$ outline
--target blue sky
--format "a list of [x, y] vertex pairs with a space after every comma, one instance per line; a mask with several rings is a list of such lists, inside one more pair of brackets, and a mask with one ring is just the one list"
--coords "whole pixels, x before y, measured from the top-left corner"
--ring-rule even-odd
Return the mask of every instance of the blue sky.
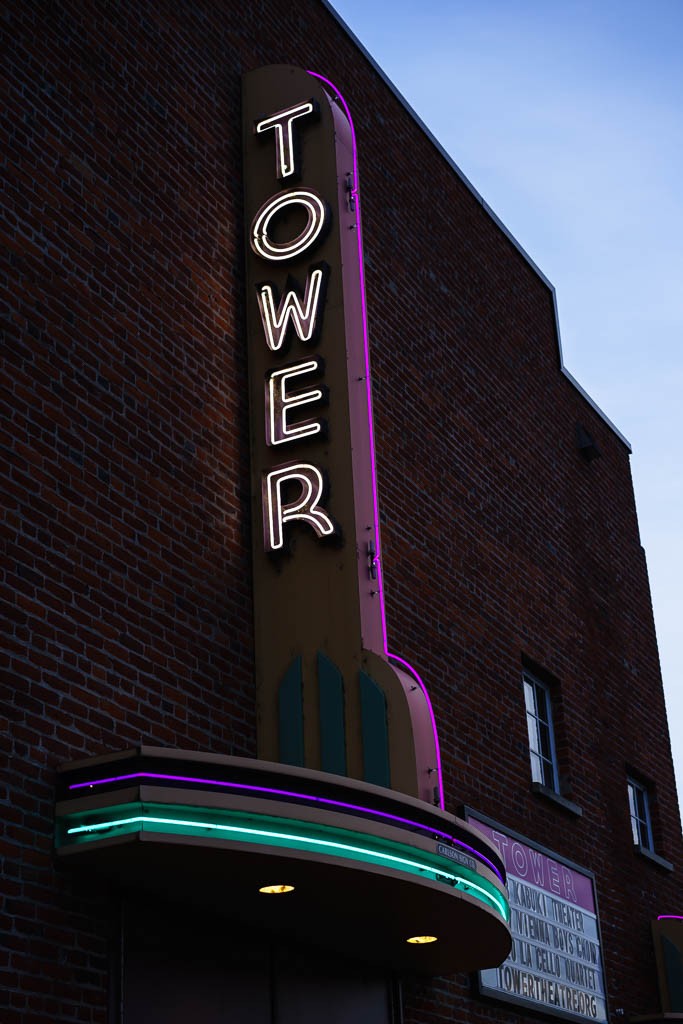
[[422, 4], [400, 0], [332, 0], [334, 8], [556, 289], [565, 366], [633, 446], [632, 467], [642, 541], [647, 556], [679, 795], [683, 801], [683, 486], [681, 447], [683, 430], [683, 0], [431, 0]]

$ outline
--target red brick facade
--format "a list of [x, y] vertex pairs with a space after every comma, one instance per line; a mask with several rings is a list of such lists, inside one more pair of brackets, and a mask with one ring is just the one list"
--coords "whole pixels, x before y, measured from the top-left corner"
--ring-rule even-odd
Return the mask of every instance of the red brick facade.
[[[359, 145], [378, 467], [390, 649], [411, 661], [426, 680], [440, 729], [447, 809], [468, 805], [595, 873], [610, 1013], [657, 1013], [659, 1002], [649, 923], [659, 913], [682, 913], [680, 827], [645, 561], [641, 550], [626, 445], [561, 371], [551, 290], [440, 153], [328, 10], [316, 0], [290, 5], [274, 0], [250, 4], [33, 2], [9, 3], [2, 20], [6, 199], [2, 287], [7, 308], [3, 363], [3, 778], [0, 1002], [3, 1022], [116, 1021], [110, 959], [118, 926], [116, 889], [56, 866], [53, 848], [55, 770], [60, 763], [144, 743], [248, 756], [255, 754], [241, 160], [240, 76], [263, 63], [289, 63], [320, 71], [339, 85], [354, 113]], [[531, 789], [521, 675], [525, 663], [552, 680], [558, 696], [556, 729], [563, 793], [583, 811], [580, 817]], [[467, 975], [404, 982], [405, 1023], [534, 1019], [476, 996]], [[631, 841], [626, 789], [627, 771], [651, 785], [655, 850], [674, 871], [639, 856]], [[592, 436], [602, 456], [590, 463], [576, 447], [577, 422]]]

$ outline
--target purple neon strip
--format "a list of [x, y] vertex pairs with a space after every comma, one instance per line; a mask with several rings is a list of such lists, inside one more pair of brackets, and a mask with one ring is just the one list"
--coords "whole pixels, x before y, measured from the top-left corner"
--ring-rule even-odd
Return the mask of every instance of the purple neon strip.
[[384, 655], [402, 664], [418, 683], [425, 697], [432, 726], [437, 763], [436, 767], [440, 808], [444, 809], [444, 796], [443, 777], [437, 728], [432, 705], [426, 688], [420, 676], [408, 662], [394, 655], [389, 654], [388, 647], [383, 578], [383, 568], [380, 557], [381, 543], [379, 524], [378, 495], [374, 439], [374, 425], [372, 411], [372, 395], [370, 371], [369, 345], [362, 236], [361, 209], [359, 190], [358, 157], [355, 128], [349, 107], [340, 91], [328, 78], [310, 70], [306, 72], [330, 87], [341, 104], [349, 123], [352, 139], [353, 161], [353, 187], [351, 192], [356, 204], [357, 224], [358, 256], [363, 334], [368, 421], [371, 465], [375, 546], [377, 554], [375, 563], [378, 567], [378, 595], [380, 603]]
[[270, 787], [220, 780], [150, 772], [135, 772], [132, 773], [84, 782], [69, 784], [69, 790], [74, 790], [142, 778], [216, 786], [233, 789], [237, 789], [298, 799], [359, 812], [372, 816], [386, 819], [416, 828], [435, 836], [443, 838], [470, 852], [475, 858], [488, 866], [504, 885], [504, 880], [499, 870], [487, 857], [463, 841], [458, 839], [443, 831], [391, 813], [328, 798]]
[[435, 747], [436, 761], [436, 769], [439, 787], [439, 799], [441, 809], [444, 809], [444, 803], [441, 758], [436, 722], [431, 702], [426, 688], [420, 676], [412, 666], [406, 660], [386, 651], [388, 658], [402, 665], [415, 680], [421, 688], [426, 702], [430, 717]]
[[383, 644], [386, 654], [387, 636], [384, 599], [381, 579], [382, 571], [380, 560], [380, 542], [378, 498], [374, 437], [374, 425], [372, 411], [372, 393], [370, 376], [369, 335], [367, 321], [367, 313], [362, 236], [361, 208], [359, 192], [358, 153], [354, 123], [348, 105], [339, 90], [328, 78], [310, 70], [306, 73], [328, 85], [342, 106], [350, 127], [352, 141], [353, 161], [353, 186], [350, 193], [355, 202], [356, 210], [358, 259], [364, 350], [366, 399], [368, 420], [372, 484], [374, 529], [378, 568], [378, 586], [381, 611]]
[[658, 915], [657, 920], [670, 919], [683, 920], [683, 915]]

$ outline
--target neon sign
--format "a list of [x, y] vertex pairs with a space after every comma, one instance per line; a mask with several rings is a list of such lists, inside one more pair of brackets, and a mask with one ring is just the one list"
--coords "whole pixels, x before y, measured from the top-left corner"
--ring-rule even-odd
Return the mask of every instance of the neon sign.
[[310, 419], [293, 425], [288, 422], [288, 412], [303, 405], [320, 402], [326, 397], [326, 392], [319, 387], [308, 391], [298, 390], [291, 393], [288, 388], [289, 383], [295, 378], [313, 373], [320, 374], [323, 368], [322, 362], [318, 357], [303, 363], [293, 364], [272, 371], [266, 382], [265, 402], [266, 410], [266, 443], [270, 446], [286, 443], [293, 439], [298, 439], [320, 433], [324, 427], [320, 420]]
[[[288, 523], [308, 524], [319, 539], [338, 535], [338, 528], [331, 516], [322, 506], [325, 484], [323, 473], [315, 464], [292, 461], [263, 472], [262, 495], [265, 551], [271, 553], [285, 549], [285, 530]], [[294, 188], [277, 193], [266, 200], [255, 215], [250, 230], [251, 249], [259, 257], [270, 262], [294, 261], [314, 246], [329, 225], [330, 213], [328, 204], [314, 189]], [[291, 424], [289, 414], [300, 406], [322, 401], [324, 394], [321, 388], [290, 393], [287, 385], [295, 378], [322, 370], [322, 360], [314, 359], [268, 371], [265, 389], [265, 440], [267, 446], [285, 445], [323, 432], [323, 424], [316, 418]], [[274, 352], [281, 351], [290, 326], [302, 342], [311, 342], [320, 318], [323, 269], [311, 267], [307, 275], [303, 303], [294, 288], [286, 290], [275, 309], [275, 287], [267, 282], [258, 288], [257, 299], [267, 347]], [[276, 154], [275, 169], [277, 178], [281, 179], [300, 173], [300, 161], [296, 160], [294, 124], [317, 111], [316, 104], [310, 99], [255, 122], [254, 132], [260, 134], [273, 130]], [[304, 211], [306, 223], [299, 233], [287, 241], [277, 241], [273, 234], [291, 212]], [[299, 491], [287, 501], [284, 496], [286, 489], [292, 490], [293, 483]]]
[[297, 174], [297, 162], [295, 158], [295, 144], [293, 127], [294, 121], [307, 115], [317, 113], [317, 108], [313, 101], [308, 101], [280, 111], [265, 119], [256, 122], [255, 130], [258, 135], [271, 129], [275, 131], [276, 149], [276, 175], [280, 179]]
[[423, 683], [406, 661], [387, 654], [377, 495], [374, 468], [373, 428], [355, 135], [348, 107], [331, 82], [316, 74], [285, 65], [250, 71], [244, 78], [243, 121], [249, 369], [252, 473], [251, 482], [259, 757], [338, 773], [403, 792], [443, 807], [440, 757], [433, 712]]
[[282, 348], [290, 323], [301, 341], [308, 342], [313, 340], [320, 323], [319, 306], [324, 279], [324, 269], [319, 267], [312, 270], [306, 280], [303, 305], [295, 289], [291, 289], [284, 294], [275, 309], [274, 287], [267, 282], [259, 287], [257, 297], [267, 345], [274, 352]]
[[[328, 209], [323, 199], [313, 190], [292, 189], [271, 198], [261, 207], [253, 221], [251, 231], [251, 245], [256, 254], [270, 261], [278, 261], [294, 259], [308, 250], [316, 241], [323, 231], [328, 221]], [[289, 207], [304, 209], [308, 222], [298, 235], [286, 242], [277, 242], [270, 236], [271, 223], [286, 212], [290, 212]]]
[[[322, 538], [334, 535], [337, 530], [335, 523], [321, 505], [324, 491], [324, 481], [322, 473], [315, 466], [302, 463], [288, 463], [277, 467], [264, 475], [263, 496], [264, 522], [264, 544], [267, 551], [277, 551], [284, 547], [284, 528], [286, 523], [293, 521], [302, 521], [310, 525], [318, 537]], [[299, 485], [299, 494], [287, 503], [283, 496], [286, 485], [292, 483]]]

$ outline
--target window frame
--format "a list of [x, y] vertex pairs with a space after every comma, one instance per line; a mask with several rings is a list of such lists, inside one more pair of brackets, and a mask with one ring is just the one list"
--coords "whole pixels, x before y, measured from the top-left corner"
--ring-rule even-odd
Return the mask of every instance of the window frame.
[[[650, 853], [655, 853], [652, 824], [651, 795], [649, 786], [628, 774], [627, 779], [627, 794], [630, 826], [633, 844], [637, 849]], [[640, 807], [637, 799], [640, 798]]]
[[[551, 687], [529, 671], [523, 670], [523, 681], [524, 704], [532, 783], [544, 787], [556, 795], [561, 796], [558, 760], [553, 719], [553, 695]], [[547, 745], [544, 753], [542, 735], [543, 728], [547, 733]], [[536, 746], [532, 741], [532, 730], [529, 722], [534, 721], [534, 732], [536, 739]], [[533, 710], [529, 708], [528, 692], [532, 697]], [[540, 707], [539, 694], [542, 694], [543, 709]]]

